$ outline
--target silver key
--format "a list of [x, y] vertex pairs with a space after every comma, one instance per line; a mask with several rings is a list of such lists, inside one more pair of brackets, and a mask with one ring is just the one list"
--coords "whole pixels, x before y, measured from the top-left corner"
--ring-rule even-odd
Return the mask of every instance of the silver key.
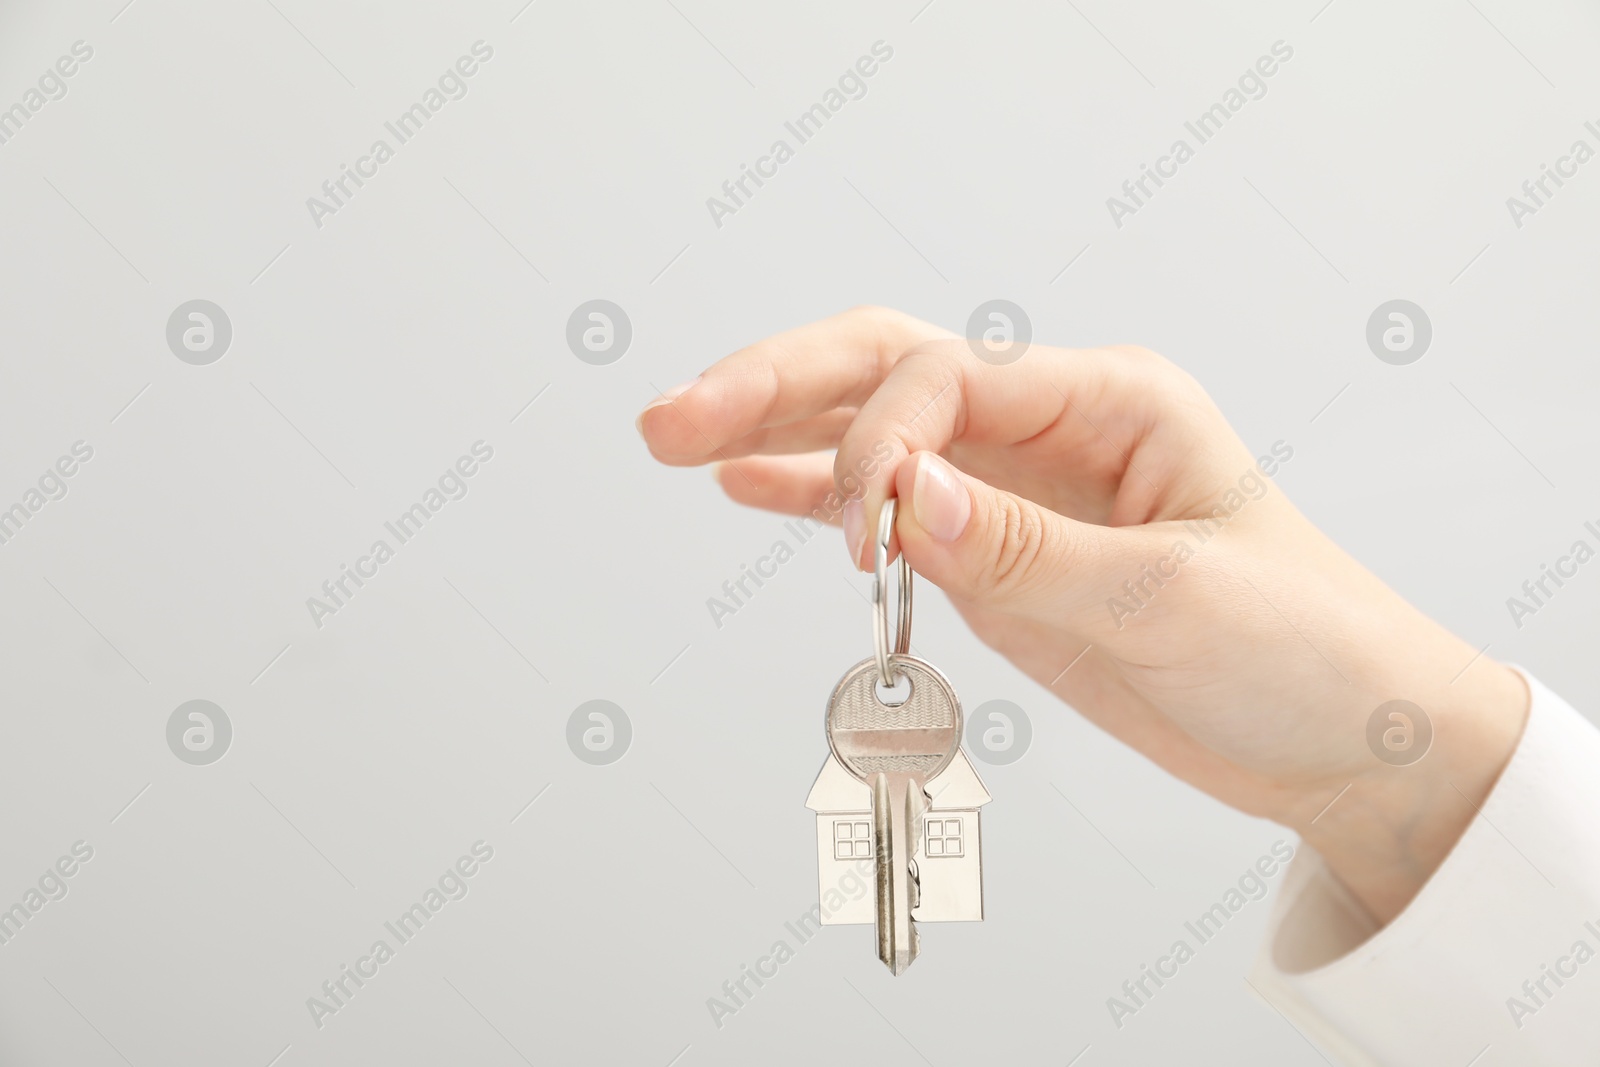
[[850, 775], [871, 789], [876, 885], [878, 956], [896, 976], [904, 972], [919, 953], [919, 940], [911, 912], [918, 904], [918, 861], [922, 854], [922, 820], [930, 805], [925, 784], [953, 762], [961, 745], [962, 715], [958, 699], [948, 681], [933, 666], [911, 655], [895, 654], [887, 657], [891, 672], [909, 681], [910, 693], [901, 704], [887, 705], [876, 692], [880, 674], [877, 658], [867, 658], [844, 675], [829, 701], [825, 730], [833, 755]]

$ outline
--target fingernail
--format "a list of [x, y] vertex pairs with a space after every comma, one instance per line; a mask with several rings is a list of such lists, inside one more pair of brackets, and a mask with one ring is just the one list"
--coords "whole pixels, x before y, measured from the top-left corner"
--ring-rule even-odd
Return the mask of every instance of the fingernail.
[[864, 506], [862, 499], [851, 499], [846, 502], [842, 516], [846, 543], [851, 555], [852, 563], [857, 569], [861, 569], [861, 561], [865, 538]]
[[694, 379], [670, 388], [648, 404], [644, 408], [636, 418], [636, 428], [643, 437], [643, 418], [649, 411], [674, 401], [686, 393], [694, 386], [700, 382], [703, 376], [696, 376]]
[[959, 538], [970, 520], [972, 505], [970, 494], [947, 463], [932, 455], [923, 455], [919, 460], [913, 486], [913, 510], [916, 521], [936, 540], [949, 543]]

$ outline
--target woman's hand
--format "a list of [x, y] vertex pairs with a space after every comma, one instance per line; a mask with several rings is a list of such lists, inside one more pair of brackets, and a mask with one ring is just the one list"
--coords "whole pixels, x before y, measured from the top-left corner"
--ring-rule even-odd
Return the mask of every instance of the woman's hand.
[[[856, 566], [871, 566], [867, 538], [885, 498], [899, 496], [898, 545], [917, 572], [945, 590], [978, 636], [1094, 722], [1170, 772], [1241, 811], [1275, 820], [1301, 833], [1380, 922], [1395, 916], [1443, 859], [1491, 787], [1519, 738], [1528, 698], [1522, 681], [1412, 608], [1313, 527], [1270, 481], [1294, 449], [1283, 441], [1253, 456], [1198, 384], [1171, 362], [1139, 348], [1064, 350], [1034, 345], [1018, 362], [996, 366], [951, 333], [893, 311], [865, 308], [768, 339], [728, 357], [645, 408], [638, 425], [655, 458], [674, 466], [723, 461], [720, 484], [738, 502], [841, 522]], [[1414, 702], [1433, 723], [1433, 747], [1419, 763], [1392, 767], [1368, 749], [1368, 721], [1378, 706], [1396, 698]]]

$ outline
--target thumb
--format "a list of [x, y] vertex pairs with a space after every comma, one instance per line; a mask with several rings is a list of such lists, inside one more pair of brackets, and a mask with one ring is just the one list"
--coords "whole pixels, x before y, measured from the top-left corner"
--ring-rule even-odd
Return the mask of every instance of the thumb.
[[1106, 621], [1106, 597], [1127, 575], [1137, 573], [1144, 555], [1145, 539], [1137, 528], [1112, 528], [1074, 521], [1026, 499], [992, 487], [961, 472], [932, 452], [918, 452], [897, 469], [896, 491], [900, 501], [896, 526], [900, 548], [916, 571], [953, 596], [1000, 612], [1056, 625], [1087, 624], [1091, 630]]

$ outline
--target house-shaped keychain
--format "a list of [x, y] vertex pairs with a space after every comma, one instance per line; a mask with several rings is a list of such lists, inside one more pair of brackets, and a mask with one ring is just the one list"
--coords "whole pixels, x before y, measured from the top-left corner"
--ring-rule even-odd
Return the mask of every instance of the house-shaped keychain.
[[[981, 865], [980, 807], [992, 799], [963, 751], [958, 751], [948, 767], [926, 784], [931, 804], [923, 819], [921, 847], [915, 850], [920, 898], [911, 915], [916, 922], [982, 921], [983, 917]], [[876, 922], [876, 905], [873, 893], [841, 894], [841, 887], [855, 885], [861, 870], [871, 871], [873, 841], [870, 787], [854, 778], [830, 752], [805, 802], [816, 814], [821, 924], [870, 924]]]

